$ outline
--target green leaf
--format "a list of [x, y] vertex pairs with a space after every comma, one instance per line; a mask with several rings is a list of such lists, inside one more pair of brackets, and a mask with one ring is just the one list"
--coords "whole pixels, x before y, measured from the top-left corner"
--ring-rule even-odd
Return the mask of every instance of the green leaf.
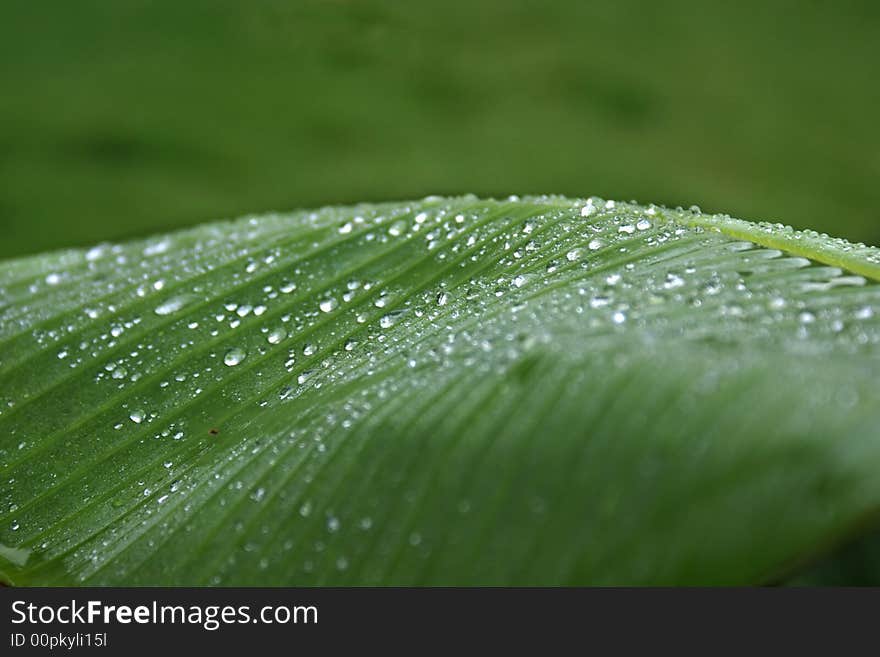
[[465, 197], [246, 218], [142, 241], [10, 261], [0, 266], [0, 569], [13, 584], [238, 585], [414, 584], [755, 584], [779, 580], [871, 524], [880, 506], [880, 250], [808, 233], [681, 210], [550, 197], [489, 201]]

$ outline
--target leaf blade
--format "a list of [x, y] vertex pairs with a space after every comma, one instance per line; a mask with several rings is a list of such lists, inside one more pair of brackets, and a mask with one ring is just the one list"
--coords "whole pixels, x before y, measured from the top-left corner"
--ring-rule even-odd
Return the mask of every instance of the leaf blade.
[[[40, 260], [40, 272], [19, 286], [17, 261], [3, 271], [10, 292], [0, 336], [0, 379], [6, 403], [0, 418], [3, 475], [14, 481], [2, 495], [0, 544], [34, 552], [26, 564], [6, 567], [18, 583], [248, 584], [753, 583], [766, 580], [831, 536], [840, 536], [877, 506], [880, 493], [872, 482], [879, 401], [871, 374], [878, 357], [876, 250], [766, 228], [663, 209], [549, 198], [496, 202], [469, 198], [334, 209], [208, 227], [133, 244]], [[798, 500], [812, 511], [791, 516]]]

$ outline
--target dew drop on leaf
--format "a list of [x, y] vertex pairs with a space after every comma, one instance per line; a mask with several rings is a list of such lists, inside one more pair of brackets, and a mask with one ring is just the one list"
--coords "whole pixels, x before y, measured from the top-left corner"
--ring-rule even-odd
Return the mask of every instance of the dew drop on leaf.
[[389, 328], [393, 326], [400, 318], [405, 312], [404, 310], [397, 310], [390, 312], [381, 317], [379, 323], [381, 328]]
[[231, 367], [239, 364], [245, 359], [246, 353], [243, 349], [236, 347], [235, 348], [229, 349], [224, 356], [224, 364]]
[[159, 305], [154, 310], [155, 314], [162, 316], [169, 315], [181, 309], [188, 304], [195, 298], [191, 295], [176, 295], [166, 300]]
[[278, 327], [273, 329], [268, 333], [267, 337], [267, 341], [271, 344], [277, 344], [284, 340], [287, 336], [287, 332], [283, 327]]

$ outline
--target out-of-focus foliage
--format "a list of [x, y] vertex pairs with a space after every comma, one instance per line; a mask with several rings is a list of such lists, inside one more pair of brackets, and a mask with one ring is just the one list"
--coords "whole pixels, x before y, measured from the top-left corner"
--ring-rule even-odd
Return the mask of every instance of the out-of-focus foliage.
[[880, 48], [880, 4], [869, 2], [717, 2], [450, 0], [427, 2], [311, 0], [300, 2], [56, 1], [5, 0], [0, 21], [0, 257], [159, 232], [202, 221], [249, 212], [468, 191], [484, 195], [547, 192], [650, 200], [672, 206], [691, 203], [745, 217], [770, 219], [880, 244], [880, 86], [876, 82]]

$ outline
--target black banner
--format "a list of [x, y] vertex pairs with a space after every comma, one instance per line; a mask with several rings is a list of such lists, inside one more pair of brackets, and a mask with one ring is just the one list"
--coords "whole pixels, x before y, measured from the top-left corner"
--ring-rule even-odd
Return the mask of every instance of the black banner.
[[260, 654], [314, 648], [326, 652], [357, 647], [378, 649], [397, 648], [412, 652], [441, 647], [459, 649], [471, 646], [476, 637], [496, 647], [511, 646], [545, 652], [548, 648], [605, 649], [713, 648], [721, 645], [752, 651], [768, 636], [784, 640], [790, 649], [798, 645], [836, 650], [870, 639], [880, 604], [880, 589], [309, 589], [163, 589], [77, 588], [33, 589], [2, 588], [3, 656], [36, 651], [58, 654], [71, 650], [110, 654], [176, 649], [198, 646], [199, 650], [261, 650]]

